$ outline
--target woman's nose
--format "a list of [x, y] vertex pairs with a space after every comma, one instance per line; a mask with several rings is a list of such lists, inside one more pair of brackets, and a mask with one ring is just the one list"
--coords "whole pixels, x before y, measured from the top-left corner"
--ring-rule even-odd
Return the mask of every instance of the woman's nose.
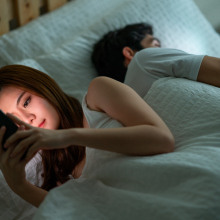
[[24, 122], [29, 123], [27, 124], [33, 125], [34, 121], [36, 117], [33, 113], [25, 112], [24, 112], [22, 116]]
[[27, 119], [27, 122], [25, 122], [31, 125], [33, 125], [34, 119], [34, 117], [33, 116], [29, 116]]

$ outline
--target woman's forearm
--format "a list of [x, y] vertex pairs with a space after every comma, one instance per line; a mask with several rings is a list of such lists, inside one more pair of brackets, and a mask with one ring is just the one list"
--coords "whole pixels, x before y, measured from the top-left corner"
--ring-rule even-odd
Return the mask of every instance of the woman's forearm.
[[26, 181], [24, 185], [14, 192], [26, 201], [36, 207], [39, 207], [48, 193], [48, 191], [42, 189], [32, 184], [27, 181]]
[[171, 133], [166, 133], [156, 127], [148, 125], [140, 125], [138, 126], [128, 127], [99, 129], [83, 128], [68, 129], [68, 144], [74, 144], [108, 151], [130, 155], [138, 155], [142, 156], [147, 155], [152, 155], [170, 152], [173, 151], [174, 146], [174, 142], [173, 137]]

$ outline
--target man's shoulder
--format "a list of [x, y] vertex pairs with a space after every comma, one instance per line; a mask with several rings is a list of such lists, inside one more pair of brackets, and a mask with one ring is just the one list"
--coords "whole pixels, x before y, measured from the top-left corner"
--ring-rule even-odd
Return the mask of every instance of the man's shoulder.
[[150, 57], [160, 55], [160, 56], [162, 55], [166, 55], [170, 54], [169, 55], [181, 53], [181, 54], [186, 52], [177, 49], [169, 48], [164, 48], [153, 47], [149, 48], [146, 48], [139, 51], [135, 54], [136, 58], [147, 57], [145, 56]]
[[138, 65], [143, 66], [147, 66], [155, 64], [157, 62], [162, 62], [168, 59], [169, 60], [179, 55], [186, 55], [187, 53], [183, 51], [177, 49], [167, 48], [146, 48], [136, 53], [134, 57], [134, 62], [138, 63]]

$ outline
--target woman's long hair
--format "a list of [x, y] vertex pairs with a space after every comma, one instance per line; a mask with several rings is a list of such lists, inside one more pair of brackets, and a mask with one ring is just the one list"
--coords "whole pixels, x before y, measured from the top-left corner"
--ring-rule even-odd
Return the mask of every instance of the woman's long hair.
[[[64, 93], [57, 83], [50, 77], [44, 73], [40, 71], [33, 68], [21, 65], [8, 65], [0, 69], [0, 89], [7, 86], [16, 87], [41, 97], [47, 100], [56, 110], [59, 116], [60, 120], [60, 124], [59, 129], [78, 128], [83, 127], [83, 111], [81, 106], [79, 102], [75, 97], [71, 97]], [[57, 182], [64, 183], [70, 179], [70, 175], [78, 164], [81, 162], [85, 155], [85, 147], [73, 145], [68, 147], [69, 148], [54, 150], [42, 150], [42, 157], [43, 171], [42, 177], [44, 177], [44, 181], [41, 188], [48, 191], [53, 188], [57, 186]]]

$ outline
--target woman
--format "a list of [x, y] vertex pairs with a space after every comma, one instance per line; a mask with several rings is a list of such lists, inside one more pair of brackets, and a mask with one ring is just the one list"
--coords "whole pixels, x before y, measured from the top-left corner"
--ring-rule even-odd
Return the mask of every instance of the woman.
[[[77, 99], [69, 96], [63, 92], [55, 81], [47, 75], [35, 69], [20, 65], [11, 65], [0, 68], [0, 107], [14, 122], [20, 126], [17, 132], [8, 138], [4, 146], [0, 146], [0, 168], [10, 188], [18, 195], [28, 202], [37, 207], [39, 206], [47, 194], [49, 190], [69, 180], [70, 173], [76, 178], [80, 178], [86, 159], [85, 150], [85, 146], [98, 149], [134, 156], [154, 155], [164, 153], [172, 152], [174, 148], [174, 139], [169, 129], [156, 113], [129, 87], [112, 79], [105, 77], [99, 77], [93, 80], [90, 84], [85, 99], [87, 106], [90, 110], [105, 113], [122, 123], [124, 127], [117, 128], [97, 129], [90, 128], [81, 106]], [[42, 150], [42, 159], [44, 170], [44, 181], [41, 188], [36, 187], [28, 182], [25, 177], [25, 166], [34, 156], [40, 150]], [[0, 144], [2, 141], [6, 128], [3, 126], [0, 130]], [[25, 158], [21, 159], [24, 154], [26, 154]], [[7, 149], [3, 151], [3, 147]]]

